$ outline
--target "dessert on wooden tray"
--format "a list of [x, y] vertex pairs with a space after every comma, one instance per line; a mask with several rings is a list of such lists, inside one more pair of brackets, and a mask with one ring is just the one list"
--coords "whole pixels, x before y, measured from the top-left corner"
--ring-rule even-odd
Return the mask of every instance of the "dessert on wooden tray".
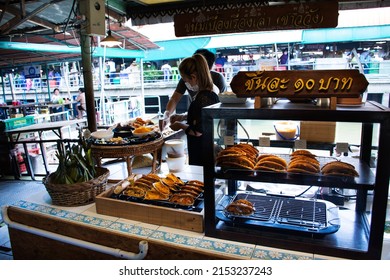
[[185, 206], [190, 206], [194, 204], [195, 200], [199, 198], [203, 194], [204, 188], [203, 182], [195, 180], [184, 181], [172, 173], [170, 173], [164, 177], [151, 173], [150, 174], [140, 175], [134, 175], [129, 177], [118, 184], [113, 191], [114, 195], [120, 198], [124, 196], [140, 199], [140, 201], [163, 201], [174, 204]]

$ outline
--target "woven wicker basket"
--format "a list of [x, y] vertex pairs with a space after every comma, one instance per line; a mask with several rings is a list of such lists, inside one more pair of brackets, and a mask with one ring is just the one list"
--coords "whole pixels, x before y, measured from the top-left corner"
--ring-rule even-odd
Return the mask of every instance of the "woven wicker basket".
[[97, 167], [96, 169], [97, 173], [97, 177], [89, 181], [72, 184], [55, 184], [51, 183], [51, 174], [42, 180], [51, 198], [54, 205], [65, 206], [78, 206], [88, 204], [94, 202], [96, 196], [105, 191], [109, 174], [111, 174], [107, 168]]

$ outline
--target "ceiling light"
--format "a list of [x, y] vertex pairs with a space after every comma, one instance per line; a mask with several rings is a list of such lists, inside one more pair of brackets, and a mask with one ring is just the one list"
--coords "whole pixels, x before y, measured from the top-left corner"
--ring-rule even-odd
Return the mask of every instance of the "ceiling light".
[[123, 42], [119, 41], [111, 35], [111, 30], [108, 30], [107, 35], [100, 43], [101, 46], [110, 47], [115, 47], [121, 45], [122, 43]]
[[115, 47], [121, 45], [122, 43], [112, 36], [110, 28], [110, 22], [109, 9], [108, 0], [107, 2], [107, 6], [108, 24], [108, 30], [107, 35], [100, 43], [101, 46], [110, 47]]

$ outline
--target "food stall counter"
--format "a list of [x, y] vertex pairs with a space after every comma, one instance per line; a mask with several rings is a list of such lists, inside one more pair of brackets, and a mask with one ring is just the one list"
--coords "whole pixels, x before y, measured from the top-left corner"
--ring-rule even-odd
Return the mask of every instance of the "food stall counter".
[[[64, 207], [52, 205], [49, 194], [44, 191], [25, 200], [19, 201], [3, 208], [3, 217], [7, 217], [11, 243], [14, 259], [123, 259], [126, 254], [121, 257], [117, 254], [111, 254], [106, 250], [102, 253], [101, 247], [114, 248], [118, 251], [129, 252], [138, 252], [140, 242], [148, 242], [148, 249], [144, 259], [283, 259], [318, 259], [327, 257], [305, 253], [230, 241], [208, 237], [203, 233], [188, 231], [105, 215], [98, 214], [94, 203], [82, 206], [72, 207]], [[175, 174], [182, 178], [203, 179], [203, 167], [187, 165], [183, 171]], [[165, 175], [169, 172], [165, 162], [163, 164], [160, 173]], [[69, 242], [68, 238], [80, 241], [79, 243]], [[23, 226], [33, 230], [28, 231], [23, 229]], [[59, 236], [64, 238], [55, 238], [50, 236]]]

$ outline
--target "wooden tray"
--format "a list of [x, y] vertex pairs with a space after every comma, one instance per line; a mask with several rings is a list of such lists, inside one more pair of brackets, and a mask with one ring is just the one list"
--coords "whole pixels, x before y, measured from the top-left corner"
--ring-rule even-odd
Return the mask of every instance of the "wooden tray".
[[[96, 197], [96, 211], [100, 214], [118, 217], [142, 222], [161, 226], [165, 226], [179, 229], [203, 233], [204, 229], [204, 209], [202, 208], [201, 212], [182, 209], [165, 207], [122, 200], [111, 198], [113, 191], [117, 185], [117, 184]], [[122, 181], [118, 183], [121, 184]]]

